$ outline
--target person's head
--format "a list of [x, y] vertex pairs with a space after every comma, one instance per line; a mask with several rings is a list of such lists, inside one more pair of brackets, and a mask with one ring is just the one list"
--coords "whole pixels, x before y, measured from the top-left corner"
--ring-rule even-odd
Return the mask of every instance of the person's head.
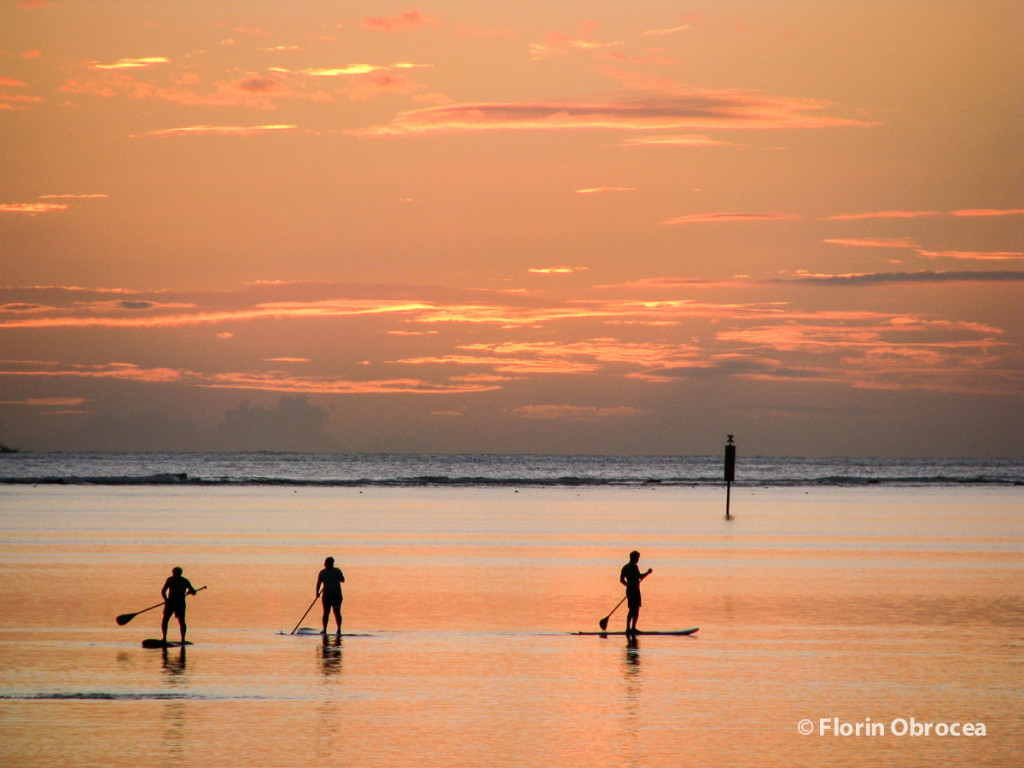
[[327, 557], [324, 562], [325, 567], [329, 568], [334, 566], [335, 561], [333, 557]]
[[172, 574], [175, 576], [181, 576], [183, 572], [183, 571], [181, 567], [174, 567], [172, 570]]
[[634, 550], [630, 553], [629, 558], [631, 563], [637, 563], [640, 557], [640, 553]]

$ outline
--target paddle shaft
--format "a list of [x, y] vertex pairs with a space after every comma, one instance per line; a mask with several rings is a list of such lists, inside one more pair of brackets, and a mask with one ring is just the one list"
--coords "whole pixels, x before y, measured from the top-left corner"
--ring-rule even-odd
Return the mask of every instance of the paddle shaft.
[[[165, 600], [134, 613], [124, 614], [118, 616], [116, 620], [118, 624], [123, 626], [132, 620], [138, 615], [166, 604], [167, 600]], [[196, 590], [196, 593], [207, 588], [205, 585]]]
[[297, 630], [301, 624], [315, 604], [320, 597], [320, 594], [318, 594], [311, 603], [302, 616], [299, 621], [293, 629], [290, 634], [294, 635]]
[[[609, 613], [608, 615], [599, 621], [599, 625], [602, 630], [606, 630], [609, 619], [622, 604], [626, 600], [627, 596], [624, 596]], [[641, 581], [649, 575], [650, 575], [651, 571], [646, 572], [639, 577]]]
[[609, 620], [611, 616], [622, 604], [626, 599], [625, 595], [609, 613], [606, 617], [599, 621], [599, 625], [602, 630], [606, 628]]

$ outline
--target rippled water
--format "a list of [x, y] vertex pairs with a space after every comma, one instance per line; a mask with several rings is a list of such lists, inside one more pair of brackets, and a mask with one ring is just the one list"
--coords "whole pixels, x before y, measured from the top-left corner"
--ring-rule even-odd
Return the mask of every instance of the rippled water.
[[[734, 488], [732, 522], [723, 520], [724, 492], [713, 488], [525, 488], [26, 486], [0, 487], [0, 756], [4, 765], [268, 766], [281, 764], [379, 766], [860, 766], [1013, 766], [1022, 750], [1024, 589], [1022, 493], [1016, 488]], [[701, 627], [694, 637], [575, 637], [576, 630], [593, 630], [621, 597], [617, 571], [634, 547], [654, 573], [645, 581], [641, 628]], [[190, 600], [188, 649], [142, 650], [140, 640], [160, 633], [158, 609], [119, 627], [113, 617], [154, 604], [173, 564], [205, 590]], [[344, 639], [287, 635], [311, 603], [318, 568], [330, 553], [346, 573]], [[895, 735], [901, 723], [983, 723], [986, 736]], [[845, 736], [819, 733], [834, 718], [838, 726], [881, 722], [885, 735]], [[808, 736], [797, 730], [806, 718], [816, 731]], [[316, 606], [302, 625], [318, 626]], [[621, 609], [611, 616], [612, 629], [625, 620]]]

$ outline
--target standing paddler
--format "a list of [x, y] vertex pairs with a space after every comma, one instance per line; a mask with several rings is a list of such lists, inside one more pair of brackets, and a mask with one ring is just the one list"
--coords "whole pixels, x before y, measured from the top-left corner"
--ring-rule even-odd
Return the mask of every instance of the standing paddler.
[[640, 583], [645, 577], [651, 573], [653, 569], [648, 569], [645, 573], [641, 573], [638, 563], [641, 554], [637, 551], [632, 551], [629, 556], [629, 562], [622, 567], [620, 574], [620, 583], [626, 587], [626, 598], [628, 609], [626, 621], [626, 635], [637, 634], [637, 621], [642, 602]]
[[322, 634], [326, 635], [330, 615], [333, 611], [337, 629], [337, 635], [341, 636], [341, 626], [342, 622], [341, 609], [343, 598], [341, 584], [346, 581], [341, 570], [334, 565], [335, 561], [333, 557], [326, 557], [324, 567], [319, 574], [316, 587], [317, 595], [321, 596], [323, 608], [322, 625]]
[[185, 645], [186, 625], [185, 618], [186, 596], [198, 594], [189, 580], [182, 575], [182, 567], [173, 567], [171, 576], [167, 578], [161, 592], [164, 601], [164, 606], [162, 622], [162, 640], [166, 646], [169, 621], [172, 616], [176, 616], [178, 621], [181, 643]]

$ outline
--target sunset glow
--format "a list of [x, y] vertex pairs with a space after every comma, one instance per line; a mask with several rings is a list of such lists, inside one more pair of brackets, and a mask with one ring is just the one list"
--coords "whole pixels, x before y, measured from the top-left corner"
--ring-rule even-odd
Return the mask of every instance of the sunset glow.
[[718, 453], [727, 433], [749, 454], [1023, 456], [1024, 446], [1024, 186], [1020, 176], [1023, 7], [1010, 2], [716, 3], [704, 0], [676, 9], [648, 0], [625, 4], [558, 3], [308, 4], [223, 2], [194, 5], [56, 1], [0, 4], [0, 442], [28, 450], [139, 447], [204, 450], [217, 424], [244, 406], [285, 417], [281, 404], [323, 416], [309, 446], [347, 451]]

